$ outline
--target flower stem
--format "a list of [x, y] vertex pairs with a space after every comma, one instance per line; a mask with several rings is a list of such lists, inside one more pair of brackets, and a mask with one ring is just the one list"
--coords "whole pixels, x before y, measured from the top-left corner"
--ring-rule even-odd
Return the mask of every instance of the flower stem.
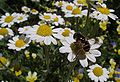
[[86, 21], [85, 27], [87, 27], [89, 22], [89, 18], [90, 12], [90, 1], [88, 0], [86, 0], [88, 5], [88, 11]]
[[48, 75], [50, 62], [49, 53], [49, 46], [44, 46], [44, 52], [46, 60], [47, 71], [46, 75]]

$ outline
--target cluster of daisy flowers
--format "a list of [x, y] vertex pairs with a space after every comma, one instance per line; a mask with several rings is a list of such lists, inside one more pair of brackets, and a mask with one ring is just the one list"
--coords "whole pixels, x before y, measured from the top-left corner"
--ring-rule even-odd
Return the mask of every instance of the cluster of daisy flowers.
[[[103, 39], [100, 37], [98, 37], [87, 39], [80, 33], [75, 31], [74, 28], [69, 28], [66, 24], [66, 19], [71, 17], [78, 17], [80, 18], [85, 17], [89, 17], [98, 20], [101, 28], [105, 30], [107, 28], [105, 27], [109, 20], [109, 17], [115, 20], [119, 17], [113, 14], [114, 10], [112, 9], [108, 9], [106, 5], [106, 4], [103, 3], [103, 0], [92, 0], [89, 2], [86, 0], [73, 0], [72, 2], [62, 1], [56, 1], [54, 5], [64, 13], [60, 14], [59, 14], [47, 12], [41, 13], [35, 9], [31, 9], [25, 6], [22, 7], [21, 10], [24, 13], [17, 13], [15, 12], [11, 14], [6, 12], [4, 16], [3, 14], [0, 19], [0, 41], [4, 41], [4, 40], [8, 41], [7, 46], [8, 50], [13, 50], [17, 52], [19, 52], [26, 49], [31, 47], [30, 43], [35, 43], [35, 45], [39, 44], [39, 45], [43, 44], [45, 46], [53, 45], [56, 46], [56, 44], [59, 48], [59, 53], [63, 54], [67, 53], [67, 58], [69, 62], [72, 62], [79, 61], [81, 67], [85, 68], [89, 67], [87, 71], [89, 78], [95, 82], [102, 82], [106, 81], [109, 77], [109, 73], [110, 71], [97, 64], [96, 64], [89, 66], [89, 62], [92, 63], [96, 63], [96, 58], [101, 56], [102, 54], [99, 49], [103, 43]], [[37, 16], [40, 21], [36, 22], [36, 24], [16, 27], [16, 25], [23, 25], [20, 23], [23, 23], [29, 20], [29, 15], [31, 14]], [[27, 76], [26, 77], [26, 81], [33, 82], [37, 80], [37, 72], [33, 72], [29, 71]], [[9, 66], [10, 62], [6, 57], [0, 56], [0, 60], [2, 64], [0, 64], [0, 68], [3, 69]], [[20, 71], [15, 71], [16, 76], [18, 76], [22, 74], [23, 73], [19, 70]], [[34, 52], [31, 56], [35, 59], [36, 58], [36, 54]], [[26, 52], [26, 55], [29, 59], [29, 52]], [[89, 9], [89, 5], [93, 7]], [[95, 4], [91, 3], [95, 1]]]

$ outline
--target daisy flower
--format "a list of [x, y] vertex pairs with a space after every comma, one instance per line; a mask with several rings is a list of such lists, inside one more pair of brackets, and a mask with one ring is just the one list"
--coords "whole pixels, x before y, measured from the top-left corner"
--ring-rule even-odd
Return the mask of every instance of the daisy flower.
[[35, 15], [39, 13], [36, 9], [32, 9], [30, 12]]
[[88, 65], [88, 60], [86, 59], [88, 59], [93, 62], [96, 62], [96, 58], [94, 57], [98, 57], [101, 56], [101, 52], [98, 50], [97, 49], [102, 45], [100, 44], [95, 42], [95, 39], [90, 39], [87, 41], [85, 41], [82, 37], [80, 38], [81, 40], [76, 41], [74, 40], [66, 42], [63, 43], [63, 46], [58, 50], [62, 53], [68, 53], [68, 55], [67, 59], [71, 62], [76, 61], [74, 60], [79, 59], [80, 64], [84, 67], [87, 67]]
[[92, 17], [102, 21], [107, 21], [109, 16], [111, 18], [114, 20], [118, 18], [117, 16], [111, 13], [111, 12], [115, 12], [114, 11], [113, 9], [108, 9], [106, 5], [107, 4], [102, 3], [104, 4], [98, 3], [97, 4], [101, 6], [97, 7], [97, 11], [96, 9], [92, 14]]
[[18, 13], [16, 18], [15, 19], [17, 20], [14, 20], [18, 23], [28, 20], [29, 15], [24, 14], [20, 13], [22, 14]]
[[68, 3], [68, 2], [61, 7], [63, 12], [67, 13], [71, 13], [75, 6], [73, 3]]
[[56, 3], [55, 1], [55, 6], [60, 7], [61, 7], [67, 2], [63, 1], [57, 1]]
[[61, 43], [68, 42], [72, 41], [73, 43], [73, 36], [75, 32], [74, 31], [74, 30], [69, 29], [71, 28], [63, 28], [65, 29], [61, 28], [55, 28], [57, 29], [53, 29], [53, 32], [56, 34], [53, 34], [54, 37], [60, 40]]
[[109, 79], [108, 73], [109, 75], [109, 70], [108, 72], [106, 68], [102, 68], [100, 65], [96, 64], [88, 67], [91, 69], [86, 70], [89, 72], [88, 75], [91, 80], [94, 80], [94, 82], [102, 82], [107, 81], [108, 77]]
[[1, 26], [4, 27], [6, 26], [11, 27], [14, 23], [15, 21], [16, 13], [14, 13], [10, 15], [9, 13], [5, 13], [5, 15], [1, 16], [0, 21]]
[[13, 36], [14, 34], [12, 30], [8, 28], [0, 28], [0, 40], [5, 37], [8, 36]]
[[32, 27], [30, 26], [23, 26], [25, 27], [20, 27], [18, 30], [20, 34], [31, 34], [29, 32], [31, 28], [32, 30]]
[[9, 40], [10, 43], [6, 44], [8, 45], [8, 49], [12, 49], [17, 51], [21, 51], [19, 50], [24, 49], [29, 46], [30, 41], [28, 37], [27, 39], [25, 36], [17, 36], [13, 37], [13, 40]]
[[63, 25], [65, 21], [64, 20], [60, 15], [53, 14], [53, 25], [54, 23], [57, 27], [60, 23], [60, 25]]
[[30, 12], [30, 8], [26, 7], [28, 6], [24, 6], [20, 9], [25, 12], [25, 13]]
[[54, 34], [52, 30], [54, 27], [55, 26], [50, 26], [46, 24], [42, 24], [38, 25], [34, 25], [32, 30], [31, 28], [30, 34], [31, 33], [30, 37], [32, 39], [30, 40], [35, 40], [37, 42], [43, 42], [47, 45], [50, 45], [51, 43], [51, 42], [56, 45], [57, 43], [57, 42], [53, 37], [52, 35]]
[[53, 20], [52, 17], [53, 19], [52, 15], [53, 17], [52, 13], [44, 13], [42, 16], [42, 14], [38, 17], [42, 20], [45, 21], [49, 21]]
[[75, 0], [73, 1], [75, 5], [80, 6], [88, 6], [88, 5], [86, 1], [87, 0]]
[[86, 10], [82, 10], [82, 8], [80, 7], [73, 7], [75, 8], [71, 11], [73, 12], [67, 13], [65, 13], [65, 17], [82, 17], [84, 14], [86, 16], [88, 11]]
[[33, 82], [37, 80], [37, 72], [33, 72], [33, 75], [31, 71], [29, 71], [28, 74], [27, 78], [26, 76], [26, 81]]

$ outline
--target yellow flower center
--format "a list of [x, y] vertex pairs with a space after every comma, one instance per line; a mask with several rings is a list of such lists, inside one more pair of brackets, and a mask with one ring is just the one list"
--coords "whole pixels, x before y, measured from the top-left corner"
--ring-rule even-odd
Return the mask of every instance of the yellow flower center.
[[37, 78], [38, 77], [29, 76], [31, 77], [27, 78], [27, 81], [32, 82], [34, 82]]
[[98, 67], [95, 67], [93, 70], [94, 75], [96, 75], [98, 77], [102, 75], [103, 75], [103, 71], [102, 68]]
[[44, 19], [51, 19], [51, 16], [48, 15], [44, 15]]
[[64, 37], [68, 37], [70, 33], [70, 30], [67, 29], [66, 28], [62, 34]]
[[31, 74], [25, 78], [27, 79], [26, 80], [30, 82], [35, 82], [36, 79], [37, 81], [37, 76], [36, 76], [32, 74]]
[[58, 22], [58, 17], [56, 17], [55, 19], [54, 17], [54, 22]]
[[82, 11], [78, 8], [74, 8], [76, 9], [73, 9], [72, 14], [77, 15], [75, 14], [80, 14], [81, 12]]
[[74, 80], [74, 82], [80, 82], [78, 78], [75, 77]]
[[1, 69], [3, 66], [1, 63], [3, 63], [5, 66], [7, 63], [7, 59], [4, 57], [0, 57], [0, 62], [1, 60], [0, 66]]
[[37, 10], [35, 9], [30, 10], [33, 12], [37, 12]]
[[77, 3], [80, 4], [86, 3], [86, 0], [77, 0]]
[[61, 1], [57, 4], [60, 6], [64, 5], [63, 4]]
[[24, 40], [20, 39], [16, 41], [15, 46], [20, 48], [24, 46], [26, 44]]
[[23, 17], [21, 16], [17, 19], [19, 20], [23, 20]]
[[39, 27], [37, 31], [37, 34], [41, 36], [48, 36], [52, 35], [52, 28], [51, 30], [50, 26], [49, 26], [45, 24], [40, 26]]
[[74, 8], [70, 5], [67, 5], [66, 8], [68, 10], [72, 10]]
[[4, 21], [8, 23], [12, 22], [14, 18], [13, 16], [6, 16], [5, 20]]
[[101, 29], [105, 31], [107, 28], [107, 21], [104, 21], [99, 23]]
[[28, 8], [24, 8], [24, 10], [28, 11]]
[[108, 8], [101, 7], [97, 9], [97, 10], [103, 14], [107, 14], [106, 15], [110, 14], [110, 12]]
[[0, 31], [0, 35], [4, 35], [2, 36], [8, 35], [8, 30], [5, 28], [1, 28]]
[[18, 76], [22, 74], [22, 71], [21, 70], [17, 70], [16, 72], [15, 70], [15, 75]]

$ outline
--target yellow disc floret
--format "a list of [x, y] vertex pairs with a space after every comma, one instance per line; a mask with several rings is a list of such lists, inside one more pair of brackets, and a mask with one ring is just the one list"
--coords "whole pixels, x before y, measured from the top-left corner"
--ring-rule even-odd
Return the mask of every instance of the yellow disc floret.
[[70, 30], [69, 29], [65, 29], [63, 33], [61, 34], [65, 37], [68, 37], [70, 33]]
[[60, 6], [64, 5], [63, 4], [61, 0], [58, 4]]
[[26, 44], [24, 40], [20, 39], [16, 41], [15, 46], [20, 48], [24, 46]]
[[57, 16], [55, 19], [54, 17], [54, 22], [59, 22], [57, 21], [59, 20]]
[[51, 19], [51, 16], [48, 15], [44, 15], [44, 19]]
[[[2, 64], [6, 65], [7, 64], [7, 59], [5, 57], [0, 57], [0, 62], [2, 62], [0, 63], [0, 68], [2, 68], [3, 66]], [[2, 63], [2, 64], [1, 63]]]
[[21, 16], [17, 19], [19, 20], [23, 20], [23, 17]]
[[108, 8], [103, 7], [100, 7], [96, 9], [103, 14], [107, 14], [106, 15], [110, 14], [110, 12]]
[[5, 28], [1, 28], [0, 31], [0, 35], [4, 35], [2, 36], [8, 35], [8, 30]]
[[37, 10], [35, 9], [30, 10], [33, 12], [37, 12]]
[[108, 28], [107, 27], [108, 22], [107, 21], [103, 21], [99, 23], [101, 29], [104, 31]]
[[102, 75], [103, 75], [103, 69], [99, 67], [95, 67], [93, 70], [94, 75], [96, 75], [98, 77]]
[[70, 5], [67, 5], [66, 8], [68, 10], [72, 10], [74, 8]]
[[51, 27], [45, 24], [44, 24], [40, 26], [39, 27], [37, 31], [37, 34], [41, 36], [48, 36], [52, 35], [52, 31]]
[[73, 9], [72, 14], [77, 15], [75, 14], [80, 14], [81, 12], [82, 11], [78, 8], [74, 8], [76, 9]]
[[82, 4], [86, 2], [86, 0], [77, 0], [78, 5], [79, 4]]
[[8, 23], [12, 22], [14, 18], [13, 16], [6, 16], [5, 20], [4, 21]]

